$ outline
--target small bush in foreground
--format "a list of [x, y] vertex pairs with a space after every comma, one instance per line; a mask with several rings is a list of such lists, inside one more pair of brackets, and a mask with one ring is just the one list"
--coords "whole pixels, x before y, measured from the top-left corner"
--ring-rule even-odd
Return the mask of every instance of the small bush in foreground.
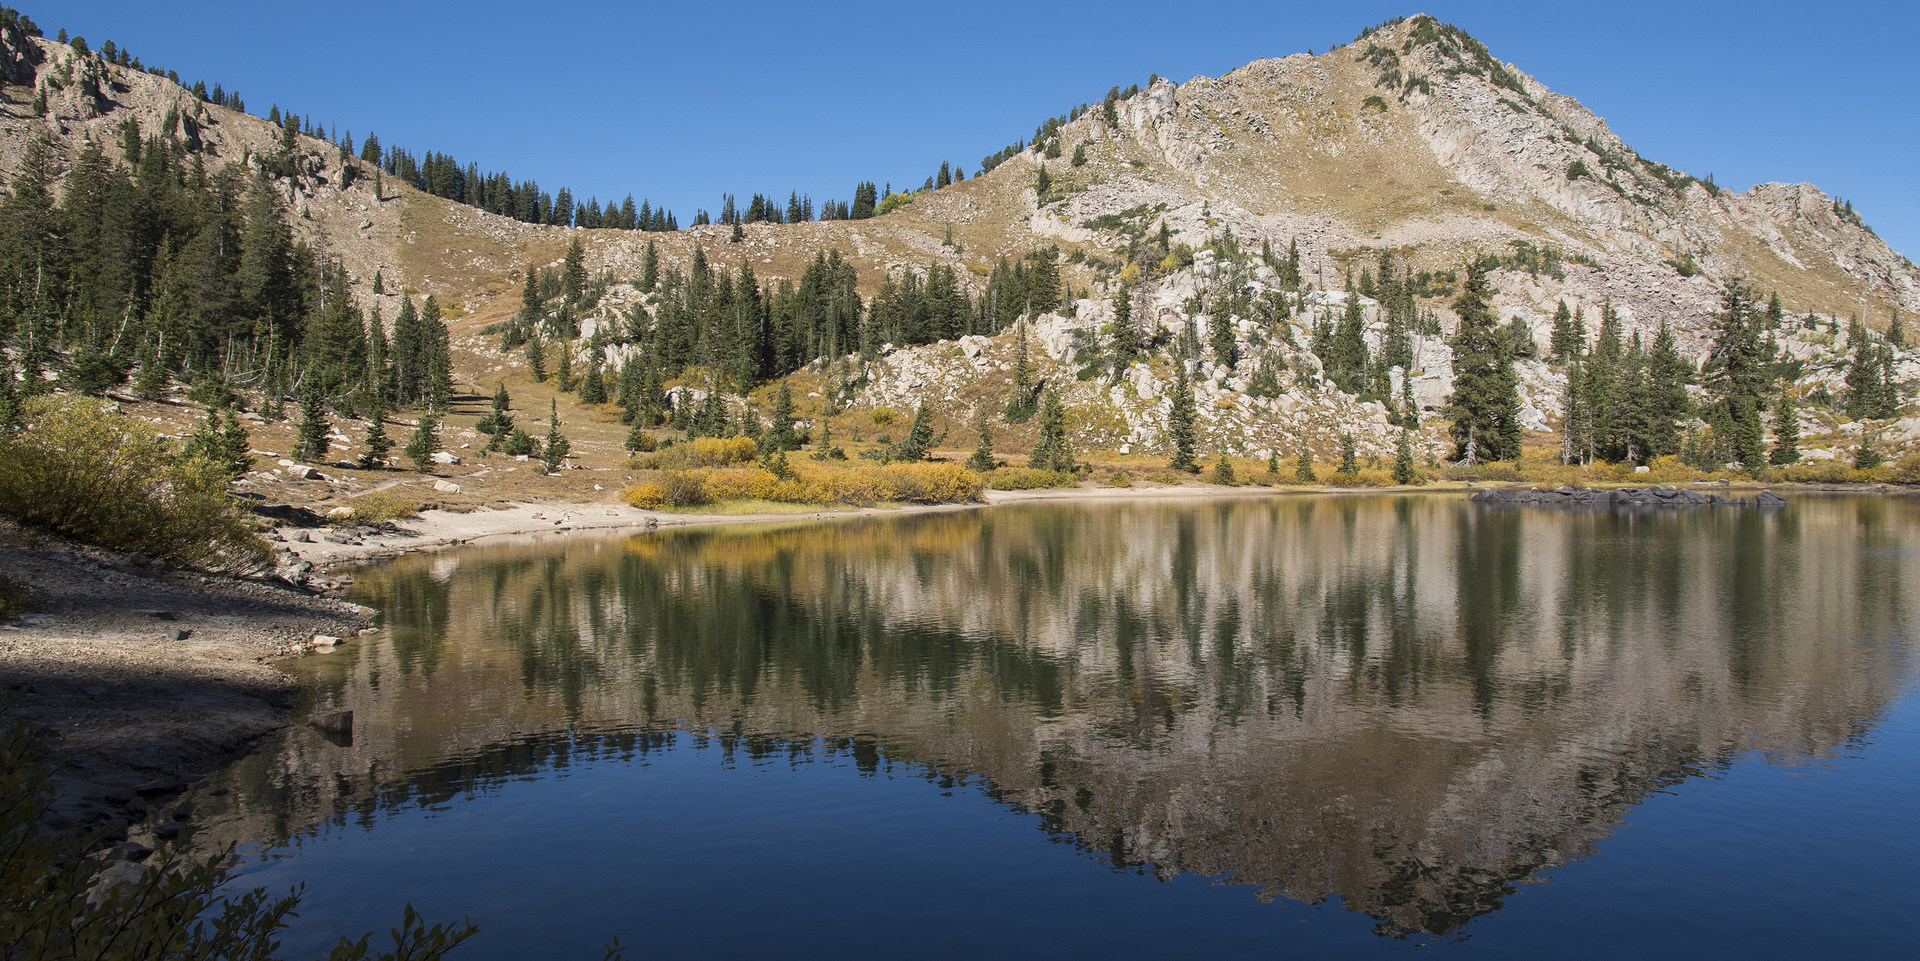
[[230, 495], [225, 467], [199, 456], [184, 457], [146, 424], [119, 415], [98, 400], [44, 397], [25, 404], [22, 429], [0, 437], [0, 512], [26, 523], [111, 549], [139, 552], [198, 569], [217, 570], [250, 569], [268, 560], [271, 551], [253, 530], [238, 502]]

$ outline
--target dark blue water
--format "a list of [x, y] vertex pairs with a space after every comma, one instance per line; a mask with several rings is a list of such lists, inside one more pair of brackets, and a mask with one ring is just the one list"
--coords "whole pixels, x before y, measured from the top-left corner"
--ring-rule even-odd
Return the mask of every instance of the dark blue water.
[[346, 931], [386, 930], [409, 900], [430, 919], [479, 922], [463, 957], [592, 956], [617, 936], [633, 956], [1294, 955], [1905, 957], [1920, 889], [1920, 716], [1913, 693], [1912, 608], [1920, 513], [1899, 500], [1804, 500], [1782, 514], [1487, 511], [1445, 496], [1378, 499], [1052, 507], [875, 522], [520, 544], [403, 561], [361, 574], [360, 598], [387, 611], [387, 630], [348, 652], [302, 662], [308, 710], [356, 710], [351, 745], [303, 732], [230, 771], [231, 803], [208, 835], [255, 843], [243, 881], [275, 889], [308, 884], [288, 953], [303, 956]]

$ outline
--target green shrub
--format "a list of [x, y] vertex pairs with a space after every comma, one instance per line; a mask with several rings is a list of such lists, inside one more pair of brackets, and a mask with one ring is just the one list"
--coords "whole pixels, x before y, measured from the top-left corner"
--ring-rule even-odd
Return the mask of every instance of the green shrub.
[[697, 506], [709, 503], [711, 499], [703, 478], [697, 474], [685, 471], [667, 471], [662, 473], [656, 483], [661, 493], [661, 503], [666, 506]]
[[272, 555], [228, 490], [229, 477], [224, 467], [198, 456], [186, 457], [144, 423], [121, 416], [96, 399], [34, 398], [23, 407], [22, 429], [0, 438], [0, 512], [27, 524], [116, 550], [134, 551], [204, 570], [247, 570], [265, 563]]
[[375, 525], [416, 515], [419, 510], [418, 506], [388, 491], [382, 490], [363, 495], [350, 501], [351, 519], [353, 523], [361, 525]]

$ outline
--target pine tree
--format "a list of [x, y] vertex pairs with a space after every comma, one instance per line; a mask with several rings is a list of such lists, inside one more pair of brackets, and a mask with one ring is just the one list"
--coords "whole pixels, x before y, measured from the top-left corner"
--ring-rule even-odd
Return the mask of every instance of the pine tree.
[[569, 306], [578, 305], [582, 300], [586, 283], [586, 271], [584, 265], [584, 250], [580, 239], [576, 236], [570, 244], [564, 257], [562, 275], [562, 290], [565, 301]]
[[1052, 185], [1052, 180], [1043, 162], [1039, 168], [1036, 180], [1036, 190], [1040, 203], [1046, 203]]
[[1856, 321], [1852, 340], [1854, 352], [1844, 377], [1847, 389], [1845, 408], [1847, 415], [1855, 420], [1890, 417], [1897, 413], [1897, 389], [1885, 372], [1891, 365], [1891, 351], [1874, 344], [1865, 334], [1865, 328]]
[[1329, 337], [1316, 339], [1315, 351], [1321, 358], [1328, 378], [1339, 390], [1354, 394], [1366, 392], [1365, 379], [1370, 360], [1369, 353], [1365, 340], [1365, 324], [1358, 296], [1352, 291], [1350, 283], [1342, 318]]
[[570, 451], [570, 443], [560, 431], [560, 425], [557, 415], [557, 402], [550, 400], [550, 424], [549, 431], [542, 449], [542, 465], [546, 473], [550, 474], [560, 469]]
[[1064, 472], [1075, 469], [1074, 453], [1067, 432], [1065, 409], [1056, 390], [1049, 388], [1045, 393], [1039, 410], [1040, 436], [1031, 455], [1030, 466], [1037, 469]]
[[978, 412], [977, 427], [978, 443], [966, 465], [968, 469], [980, 473], [985, 473], [993, 470], [998, 466], [993, 455], [993, 442], [988, 409], [983, 405]]
[[303, 391], [300, 403], [301, 419], [296, 432], [295, 459], [311, 463], [318, 463], [324, 458], [330, 448], [329, 427], [326, 414], [317, 390], [310, 386]]
[[1410, 430], [1402, 428], [1396, 442], [1395, 459], [1392, 476], [1395, 484], [1403, 486], [1412, 484], [1417, 476], [1414, 462]]
[[1456, 457], [1467, 462], [1512, 459], [1520, 453], [1519, 405], [1516, 376], [1504, 339], [1499, 336], [1488, 303], [1490, 292], [1483, 263], [1470, 264], [1462, 291], [1453, 306], [1460, 319], [1451, 343], [1454, 357], [1454, 389], [1448, 400], [1447, 413], [1452, 422], [1450, 432], [1456, 443]]
[[1313, 452], [1306, 441], [1302, 438], [1296, 455], [1295, 474], [1298, 480], [1307, 483], [1315, 483], [1317, 479], [1314, 466]]
[[1760, 336], [1760, 322], [1750, 289], [1738, 278], [1723, 287], [1721, 311], [1714, 319], [1714, 342], [1707, 359], [1708, 387], [1713, 399], [1707, 417], [1721, 456], [1755, 469], [1765, 461], [1764, 432], [1759, 418], [1769, 389], [1771, 359]]
[[1899, 311], [1896, 307], [1893, 312], [1885, 338], [1887, 343], [1897, 347], [1905, 347], [1906, 336]]
[[492, 437], [487, 449], [497, 449], [502, 442], [503, 437], [514, 427], [514, 418], [510, 411], [510, 398], [503, 381], [498, 383], [492, 398], [489, 412], [476, 423], [475, 429]]
[[1696, 369], [1679, 353], [1676, 338], [1663, 320], [1648, 356], [1645, 396], [1643, 400], [1646, 450], [1646, 459], [1679, 454], [1681, 445], [1680, 424], [1693, 416], [1694, 406], [1686, 386], [1696, 379]]
[[1237, 344], [1232, 323], [1232, 315], [1225, 304], [1217, 304], [1209, 320], [1209, 336], [1210, 346], [1216, 364], [1230, 371], [1234, 369], [1238, 358]]
[[523, 428], [516, 426], [511, 429], [502, 445], [503, 452], [509, 456], [520, 457], [526, 457], [534, 453], [537, 443]]
[[600, 357], [596, 351], [589, 364], [587, 373], [583, 378], [579, 393], [579, 399], [582, 404], [603, 404], [607, 402], [608, 396], [601, 367], [598, 361]]
[[812, 459], [821, 461], [830, 460], [847, 460], [845, 451], [832, 443], [831, 430], [830, 424], [823, 421], [821, 434], [814, 451], [811, 455]]
[[200, 459], [215, 463], [220, 462], [222, 445], [220, 440], [221, 410], [217, 407], [209, 406], [205, 412], [205, 419], [200, 427], [188, 436], [182, 450], [183, 456]]
[[915, 462], [925, 460], [935, 442], [925, 401], [918, 405], [907, 437], [899, 443], [892, 446], [887, 452], [888, 460]]
[[390, 462], [389, 455], [395, 443], [386, 432], [384, 426], [384, 412], [376, 409], [371, 416], [365, 439], [366, 449], [359, 460], [359, 467], [364, 470], [384, 469]]
[[21, 422], [21, 410], [20, 393], [16, 385], [15, 372], [10, 361], [4, 354], [0, 354], [0, 436], [19, 427]]
[[1617, 461], [1623, 458], [1626, 446], [1622, 424], [1626, 393], [1624, 389], [1625, 357], [1622, 321], [1610, 301], [1602, 307], [1602, 320], [1594, 347], [1586, 358], [1584, 385], [1584, 407], [1590, 422], [1588, 442], [1591, 448], [1584, 460], [1589, 461], [1595, 458]]
[[644, 293], [651, 293], [657, 288], [659, 276], [659, 259], [654, 240], [649, 239], [643, 257], [642, 271], [640, 290]]
[[1236, 484], [1237, 480], [1234, 469], [1227, 453], [1222, 450], [1217, 458], [1209, 479], [1211, 483], [1223, 486], [1231, 486]]
[[546, 381], [545, 353], [546, 348], [537, 326], [530, 332], [525, 349], [525, 356], [528, 364], [529, 374], [536, 383]]
[[1558, 304], [1553, 320], [1553, 325], [1550, 337], [1550, 351], [1554, 359], [1564, 363], [1572, 359], [1586, 349], [1575, 331], [1573, 315], [1563, 298]]
[[766, 444], [784, 450], [797, 450], [802, 445], [793, 423], [794, 407], [789, 383], [783, 378], [778, 389], [772, 414], [772, 425], [767, 434]]
[[217, 450], [219, 462], [225, 467], [230, 477], [237, 479], [243, 476], [251, 469], [253, 462], [250, 450], [250, 437], [235, 411], [230, 409], [225, 413], [224, 424], [219, 434]]
[[1194, 392], [1183, 363], [1179, 364], [1173, 392], [1171, 396], [1168, 420], [1168, 435], [1174, 446], [1174, 453], [1168, 468], [1178, 471], [1196, 472], [1195, 449], [1196, 445], [1195, 430], [1197, 415]]
[[1562, 399], [1562, 415], [1560, 428], [1562, 444], [1561, 458], [1563, 464], [1587, 464], [1592, 458], [1592, 418], [1588, 405], [1587, 380], [1584, 366], [1576, 359], [1568, 364], [1565, 389]]
[[437, 429], [437, 418], [432, 411], [421, 413], [417, 421], [415, 429], [402, 452], [415, 466], [416, 470], [423, 472], [431, 472], [433, 464], [432, 456], [439, 450], [440, 445]]
[[1124, 280], [1116, 291], [1112, 301], [1114, 316], [1109, 333], [1109, 340], [1114, 361], [1114, 376], [1118, 378], [1122, 370], [1142, 353], [1143, 347], [1137, 326], [1133, 320], [1131, 307], [1134, 294], [1133, 283]]
[[1338, 473], [1350, 476], [1358, 474], [1356, 438], [1350, 433], [1342, 433], [1341, 438], [1341, 458], [1338, 469]]
[[1774, 410], [1774, 429], [1775, 439], [1768, 456], [1768, 462], [1774, 466], [1784, 466], [1801, 460], [1801, 453], [1797, 446], [1801, 430], [1796, 407], [1790, 392], [1783, 388]]
[[1033, 416], [1036, 408], [1032, 366], [1029, 354], [1026, 319], [1024, 314], [1016, 321], [1015, 362], [1013, 374], [1014, 395], [1007, 405], [1006, 418], [1009, 423], [1017, 424], [1023, 423]]
[[[142, 399], [155, 400], [163, 396], [170, 379], [164, 365], [161, 361], [157, 345], [150, 341], [142, 345], [139, 357], [139, 372], [134, 383], [134, 393]], [[0, 370], [0, 375], [6, 375], [10, 379], [11, 371], [10, 366], [4, 370]]]
[[1862, 434], [1861, 442], [1854, 450], [1854, 468], [1861, 471], [1870, 471], [1882, 465], [1885, 461], [1885, 457], [1874, 445], [1874, 438], [1871, 432]]

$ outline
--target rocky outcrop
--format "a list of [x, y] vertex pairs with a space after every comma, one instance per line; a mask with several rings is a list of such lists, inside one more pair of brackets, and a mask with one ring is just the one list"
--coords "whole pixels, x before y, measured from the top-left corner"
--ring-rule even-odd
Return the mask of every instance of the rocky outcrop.
[[1489, 505], [1515, 505], [1561, 507], [1582, 506], [1683, 508], [1719, 506], [1777, 508], [1786, 506], [1786, 500], [1770, 491], [1761, 491], [1755, 498], [1732, 497], [1669, 486], [1610, 489], [1563, 487], [1550, 490], [1501, 488], [1481, 490], [1471, 497], [1472, 502]]

